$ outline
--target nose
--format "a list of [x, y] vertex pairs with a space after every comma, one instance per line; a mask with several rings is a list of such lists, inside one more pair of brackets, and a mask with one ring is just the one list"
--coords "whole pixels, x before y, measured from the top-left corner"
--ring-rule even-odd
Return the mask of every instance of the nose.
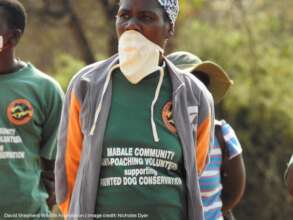
[[127, 31], [130, 30], [134, 30], [140, 32], [142, 31], [142, 29], [140, 25], [138, 20], [134, 17], [132, 17], [132, 18], [128, 20], [125, 26], [125, 30]]

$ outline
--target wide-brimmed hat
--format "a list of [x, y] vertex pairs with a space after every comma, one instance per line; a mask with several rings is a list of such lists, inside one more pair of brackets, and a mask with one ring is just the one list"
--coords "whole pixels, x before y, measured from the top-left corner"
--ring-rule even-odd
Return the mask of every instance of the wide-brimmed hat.
[[231, 85], [233, 85], [233, 80], [231, 80], [225, 70], [217, 64], [211, 61], [203, 61], [199, 58], [193, 54], [188, 52], [181, 51], [179, 52], [175, 52], [168, 55], [167, 58], [178, 68], [187, 72], [194, 73], [197, 71], [205, 73], [209, 78], [209, 83], [208, 90], [212, 93], [215, 103], [218, 103], [224, 96], [228, 90]]

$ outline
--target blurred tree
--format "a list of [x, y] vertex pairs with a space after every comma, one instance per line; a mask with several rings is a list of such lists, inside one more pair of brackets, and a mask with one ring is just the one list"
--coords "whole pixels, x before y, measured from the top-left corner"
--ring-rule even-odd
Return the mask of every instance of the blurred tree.
[[32, 1], [28, 1], [28, 10], [39, 17], [44, 22], [53, 23], [53, 25], [58, 22], [62, 21], [66, 24], [68, 29], [71, 31], [71, 35], [75, 41], [77, 47], [81, 54], [81, 56], [85, 63], [89, 64], [95, 62], [95, 56], [93, 52], [89, 42], [83, 29], [83, 25], [78, 16], [73, 5], [73, 0], [62, 0], [56, 1], [46, 0], [42, 0], [42, 4], [37, 6], [36, 8]]
[[115, 17], [118, 7], [118, 1], [116, 0], [97, 0], [101, 5], [103, 8], [104, 14], [106, 18], [107, 22], [108, 32], [108, 54], [111, 55], [117, 52], [117, 40], [115, 28]]
[[85, 66], [85, 63], [79, 60], [74, 58], [71, 56], [67, 54], [59, 54], [55, 59], [54, 63], [54, 67], [53, 71], [57, 74], [55, 76], [56, 80], [61, 84], [61, 86], [65, 92], [67, 87], [67, 86], [74, 75], [76, 73]]
[[181, 30], [175, 41], [180, 49], [187, 50], [195, 53], [204, 59], [212, 60], [224, 67], [234, 80], [235, 84], [228, 95], [217, 109], [219, 118], [224, 117], [235, 129], [244, 149], [248, 176], [246, 193], [243, 200], [235, 212], [238, 220], [249, 218], [253, 220], [263, 219], [267, 220], [284, 219], [291, 219], [293, 212], [283, 181], [283, 173], [292, 150], [293, 140], [293, 116], [291, 110], [293, 106], [292, 94], [293, 90], [292, 84], [293, 80], [293, 65], [291, 61], [293, 54], [292, 21], [291, 12], [293, 8], [292, 2], [288, 1], [277, 2], [269, 0], [263, 1], [218, 0], [206, 2], [204, 7], [196, 17], [187, 17], [182, 24]]

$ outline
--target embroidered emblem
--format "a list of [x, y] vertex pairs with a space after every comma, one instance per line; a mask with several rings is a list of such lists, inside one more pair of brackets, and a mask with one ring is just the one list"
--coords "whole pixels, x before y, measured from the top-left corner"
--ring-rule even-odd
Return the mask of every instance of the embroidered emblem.
[[162, 112], [162, 118], [165, 125], [170, 132], [174, 134], [177, 132], [173, 118], [172, 103], [173, 102], [169, 101], [164, 105]]
[[16, 99], [10, 103], [7, 109], [7, 116], [10, 122], [15, 125], [23, 125], [27, 123], [32, 119], [33, 113], [33, 108], [30, 102], [25, 99]]

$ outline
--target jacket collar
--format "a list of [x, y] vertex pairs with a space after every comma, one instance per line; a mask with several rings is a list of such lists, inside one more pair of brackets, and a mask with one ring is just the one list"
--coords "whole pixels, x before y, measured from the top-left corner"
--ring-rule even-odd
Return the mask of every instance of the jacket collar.
[[175, 94], [184, 87], [185, 87], [185, 82], [184, 84], [183, 78], [184, 72], [176, 67], [170, 60], [165, 57], [164, 58], [164, 59], [167, 65], [168, 70], [170, 74], [170, 78], [171, 78], [173, 90], [173, 94]]
[[[164, 60], [166, 63], [166, 69], [167, 67], [170, 74], [170, 76], [172, 83], [173, 93], [175, 94], [185, 86], [183, 79], [184, 72], [176, 67], [170, 60], [165, 57], [164, 56]], [[98, 68], [100, 68], [104, 69], [103, 73], [102, 74], [105, 78], [113, 66], [117, 65], [119, 63], [119, 59], [118, 54], [116, 54], [106, 60], [97, 63], [95, 64], [100, 64]]]

